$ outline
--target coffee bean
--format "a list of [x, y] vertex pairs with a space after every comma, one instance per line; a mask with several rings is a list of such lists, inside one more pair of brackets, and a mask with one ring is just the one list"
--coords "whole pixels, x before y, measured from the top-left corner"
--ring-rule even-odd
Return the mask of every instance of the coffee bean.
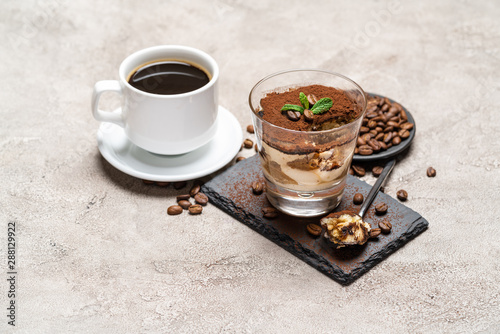
[[381, 203], [375, 206], [375, 208], [376, 214], [381, 215], [385, 214], [387, 212], [388, 208], [387, 204], [383, 203]]
[[363, 145], [359, 147], [359, 154], [362, 155], [369, 155], [373, 154], [373, 149], [368, 145]]
[[256, 143], [254, 146], [255, 151], [258, 152], [258, 146]]
[[404, 111], [401, 107], [400, 112], [400, 116], [402, 121], [406, 122], [408, 119], [406, 111]]
[[178, 200], [178, 205], [182, 207], [185, 211], [186, 210], [193, 204], [190, 201], [186, 200], [180, 200], [179, 202]]
[[176, 201], [178, 202], [182, 200], [189, 200], [191, 196], [188, 194], [182, 194], [184, 195], [179, 195], [176, 197]]
[[409, 137], [410, 136], [410, 132], [409, 131], [405, 129], [401, 129], [398, 133], [399, 136], [403, 139], [405, 139]]
[[373, 129], [377, 126], [377, 122], [372, 119], [372, 120], [369, 121], [367, 125], [369, 127], [367, 128]]
[[378, 140], [374, 139], [370, 139], [372, 140], [368, 141], [368, 145], [371, 147], [374, 152], [376, 152], [380, 150], [381, 148], [379, 143]]
[[279, 213], [278, 210], [273, 207], [266, 207], [262, 208], [263, 217], [271, 219], [278, 217]]
[[362, 136], [363, 140], [365, 140], [365, 142], [369, 141], [372, 137], [371, 134], [367, 133]]
[[243, 143], [244, 147], [248, 149], [248, 148], [252, 148], [254, 144], [252, 140], [248, 139], [245, 139]]
[[201, 188], [200, 185], [196, 184], [195, 186], [194, 184], [189, 193], [191, 197], [193, 197], [199, 192]]
[[381, 229], [379, 228], [375, 228], [371, 229], [371, 230], [369, 234], [369, 238], [377, 238], [381, 233]]
[[379, 144], [381, 148], [381, 150], [387, 150], [388, 146], [387, 148], [387, 143], [386, 145], [383, 141], [379, 141]]
[[166, 187], [170, 185], [170, 182], [156, 182], [156, 186], [157, 185], [161, 187]]
[[316, 237], [321, 235], [322, 230], [321, 226], [320, 226], [316, 224], [311, 224], [313, 223], [309, 224], [306, 227], [307, 230], [311, 235]]
[[185, 181], [177, 181], [179, 182], [174, 182], [173, 185], [176, 190], [178, 190], [185, 187], [187, 184], [187, 182]]
[[198, 204], [193, 204], [195, 205], [191, 205], [188, 209], [189, 213], [193, 215], [201, 214], [203, 210], [202, 206]]
[[386, 133], [388, 133], [394, 131], [394, 127], [393, 126], [389, 126], [385, 128], [383, 132]]
[[357, 146], [366, 145], [366, 141], [361, 137], [358, 137], [357, 140]]
[[245, 157], [239, 156], [241, 157], [237, 157], [236, 160], [236, 162], [241, 162], [239, 161], [245, 160]]
[[300, 119], [301, 113], [297, 111], [289, 110], [288, 110], [286, 114], [289, 119], [293, 121], [298, 121]]
[[413, 129], [414, 125], [412, 123], [408, 122], [401, 124], [400, 128], [402, 129], [409, 130]]
[[397, 198], [402, 201], [406, 201], [408, 197], [408, 193], [403, 189], [397, 191]]
[[307, 99], [310, 105], [309, 104], [310, 109], [314, 104], [316, 104], [318, 100], [316, 96], [313, 94], [309, 94], [308, 96], [307, 94]]
[[155, 184], [155, 181], [145, 180], [143, 178], [142, 182], [143, 180], [143, 183], [148, 185]]
[[377, 177], [380, 176], [384, 168], [381, 166], [376, 166], [372, 168], [372, 172], [373, 176]]
[[349, 170], [349, 174], [352, 175], [354, 175], [355, 174], [353, 168], [352, 170], [352, 166]]
[[207, 204], [209, 200], [207, 196], [203, 193], [202, 192], [198, 192], [194, 197], [196, 203], [203, 205], [205, 205]]
[[392, 224], [391, 223], [387, 221], [382, 221], [384, 222], [379, 222], [379, 227], [382, 233], [386, 234], [390, 233], [392, 228]]
[[308, 109], [305, 109], [303, 115], [304, 115], [304, 119], [308, 122], [312, 122], [314, 119], [314, 115], [312, 111]]
[[252, 125], [248, 125], [246, 129], [248, 133], [249, 133], [253, 134], [254, 132], [254, 126]]
[[365, 168], [361, 167], [363, 166], [355, 165], [350, 166], [352, 167], [356, 175], [361, 176], [361, 177], [365, 175], [366, 173]]
[[394, 145], [399, 145], [401, 142], [401, 138], [399, 136], [395, 136], [394, 138], [393, 136], [392, 143]]
[[178, 215], [183, 212], [183, 208], [181, 206], [177, 205], [173, 205], [167, 208], [167, 213], [170, 215]]
[[370, 130], [369, 128], [365, 126], [361, 126], [360, 129], [360, 133], [363, 134], [364, 134], [370, 131]]
[[389, 126], [395, 128], [399, 128], [399, 123], [393, 121], [389, 121], [388, 123], [387, 121], [387, 126]]
[[435, 177], [436, 175], [436, 171], [433, 167], [429, 167], [427, 170], [427, 176], [430, 177]]
[[363, 195], [360, 193], [356, 193], [353, 197], [353, 203], [357, 205], [359, 205], [363, 203], [364, 199]]
[[392, 136], [393, 138], [392, 132], [388, 132], [390, 133], [386, 133], [384, 136], [384, 137], [383, 141], [387, 144], [392, 141]]
[[264, 189], [262, 183], [263, 182], [255, 181], [254, 181], [251, 186], [253, 194], [258, 195], [262, 194]]

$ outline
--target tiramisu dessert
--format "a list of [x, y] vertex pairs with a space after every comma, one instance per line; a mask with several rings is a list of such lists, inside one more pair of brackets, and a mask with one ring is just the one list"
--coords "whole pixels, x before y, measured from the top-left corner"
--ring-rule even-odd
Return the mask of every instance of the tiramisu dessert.
[[341, 127], [361, 118], [363, 110], [359, 106], [346, 92], [335, 88], [321, 85], [307, 85], [267, 93], [260, 101], [260, 107], [256, 113], [262, 120], [262, 144], [259, 151], [265, 176], [273, 183], [284, 188], [299, 192], [315, 192], [333, 188], [342, 184], [348, 171], [356, 143], [356, 139], [360, 122], [342, 129]]

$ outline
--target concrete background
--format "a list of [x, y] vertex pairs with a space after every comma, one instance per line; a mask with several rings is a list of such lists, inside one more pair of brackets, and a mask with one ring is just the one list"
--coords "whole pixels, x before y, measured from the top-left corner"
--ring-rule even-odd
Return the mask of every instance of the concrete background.
[[[0, 172], [0, 246], [2, 269], [0, 285], [1, 332], [14, 333], [418, 333], [500, 333], [500, 249], [499, 236], [500, 145], [498, 112], [500, 105], [500, 4], [495, 1], [334, 1], [135, 1], [3, 0], [0, 5], [0, 69], [1, 73]], [[430, 221], [430, 229], [348, 287], [341, 286], [209, 204], [201, 216], [167, 216], [166, 210], [180, 190], [146, 186], [139, 180], [118, 171], [102, 159], [96, 145], [97, 123], [90, 114], [90, 96], [96, 80], [117, 79], [118, 64], [133, 51], [159, 44], [181, 44], [197, 47], [211, 54], [221, 67], [220, 102], [237, 117], [243, 129], [251, 122], [246, 99], [251, 88], [262, 77], [276, 71], [298, 67], [321, 68], [342, 73], [357, 81], [366, 91], [387, 95], [406, 106], [415, 117], [419, 128], [410, 152], [396, 167], [386, 187], [391, 196], [402, 187], [410, 193], [407, 205]], [[7, 325], [7, 223], [13, 221], [17, 223], [17, 247], [16, 328]], [[437, 170], [437, 178], [426, 178], [425, 171], [431, 165]], [[111, 93], [103, 104], [117, 105]], [[248, 149], [239, 154], [245, 156], [255, 153]]]

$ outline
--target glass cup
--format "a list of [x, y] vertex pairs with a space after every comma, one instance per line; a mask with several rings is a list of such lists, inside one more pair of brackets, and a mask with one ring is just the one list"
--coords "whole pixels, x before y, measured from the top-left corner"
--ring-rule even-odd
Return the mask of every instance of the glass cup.
[[[333, 210], [340, 203], [354, 152], [359, 131], [366, 108], [367, 100], [364, 92], [360, 86], [348, 78], [336, 73], [312, 69], [300, 69], [280, 72], [267, 76], [256, 84], [250, 92], [249, 99], [261, 163], [266, 185], [266, 194], [269, 201], [274, 207], [287, 214], [300, 217], [313, 217], [325, 214]], [[262, 118], [261, 99], [271, 92], [283, 92], [296, 88], [314, 84], [323, 85], [344, 91], [353, 102], [353, 106], [359, 112], [359, 116], [347, 124], [330, 129], [318, 131], [300, 131], [284, 128], [270, 123]]]

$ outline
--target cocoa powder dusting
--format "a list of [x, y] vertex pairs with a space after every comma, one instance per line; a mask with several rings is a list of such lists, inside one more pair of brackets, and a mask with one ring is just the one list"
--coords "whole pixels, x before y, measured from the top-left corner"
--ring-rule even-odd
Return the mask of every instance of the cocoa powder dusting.
[[[350, 99], [345, 92], [334, 88], [321, 85], [309, 85], [295, 88], [285, 92], [273, 92], [266, 95], [261, 101], [261, 114], [262, 118], [272, 124], [285, 128], [299, 131], [324, 130], [346, 124], [357, 118], [361, 112], [355, 106], [354, 101]], [[300, 91], [306, 95], [313, 94], [319, 99], [327, 97], [332, 99], [333, 105], [330, 109], [322, 114], [314, 115], [314, 122], [307, 122], [303, 116], [297, 121], [290, 120], [285, 114], [281, 112], [281, 108], [286, 104], [290, 104], [301, 105], [299, 98]]]
[[[326, 151], [336, 146], [345, 145], [355, 140], [357, 135], [356, 131], [343, 131], [333, 135], [322, 131], [336, 128], [352, 122], [360, 117], [363, 110], [343, 91], [334, 88], [321, 85], [311, 85], [294, 88], [283, 92], [271, 92], [261, 99], [258, 115], [267, 122], [262, 125], [263, 134], [262, 140], [271, 146], [287, 154], [296, 154]], [[329, 97], [333, 103], [331, 108], [323, 113], [313, 115], [313, 122], [308, 122], [302, 114], [298, 121], [292, 121], [281, 110], [285, 104], [301, 105], [299, 97], [300, 91], [306, 95], [313, 94], [318, 99]], [[293, 133], [285, 129], [300, 131]]]

